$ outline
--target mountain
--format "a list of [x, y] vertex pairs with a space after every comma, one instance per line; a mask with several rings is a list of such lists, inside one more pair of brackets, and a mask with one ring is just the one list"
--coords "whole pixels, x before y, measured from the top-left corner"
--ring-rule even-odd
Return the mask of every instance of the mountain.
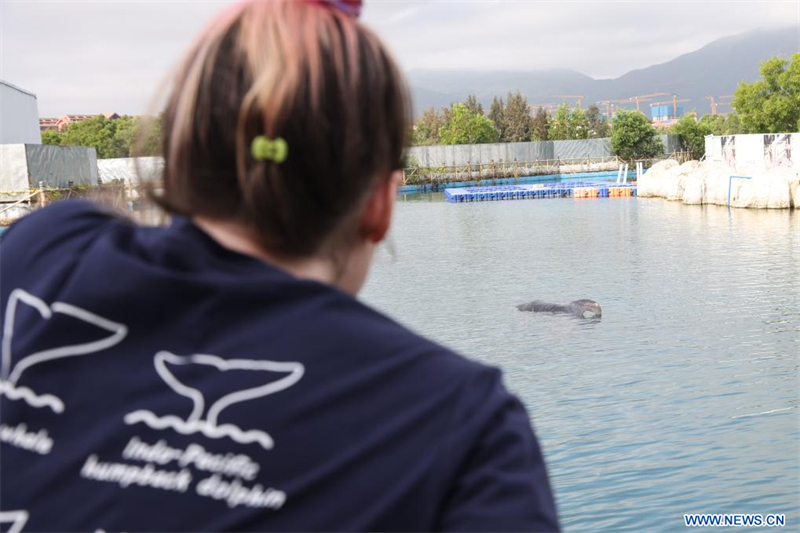
[[[472, 92], [487, 110], [494, 96], [506, 97], [507, 92], [521, 90], [531, 104], [552, 102], [557, 104], [560, 100], [551, 96], [557, 94], [580, 94], [586, 96], [584, 107], [592, 102], [621, 99], [657, 92], [676, 94], [690, 101], [679, 104], [686, 109], [697, 109], [701, 115], [709, 112], [709, 103], [704, 96], [733, 94], [740, 80], [751, 82], [760, 78], [759, 68], [760, 62], [775, 56], [789, 57], [792, 53], [800, 51], [800, 27], [794, 26], [780, 29], [758, 30], [718, 39], [695, 51], [680, 56], [668, 62], [632, 71], [613, 79], [595, 79], [573, 70], [557, 69], [534, 71], [477, 71], [459, 70], [447, 71], [413, 70], [408, 73], [416, 113], [431, 106], [442, 107], [456, 101], [462, 101]], [[650, 109], [648, 103], [643, 102], [640, 108], [646, 112]]]

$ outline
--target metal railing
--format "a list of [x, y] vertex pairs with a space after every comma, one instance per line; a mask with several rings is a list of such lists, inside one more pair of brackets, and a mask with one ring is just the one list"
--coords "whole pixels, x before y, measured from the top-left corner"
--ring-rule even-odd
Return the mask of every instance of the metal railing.
[[[530, 161], [521, 161], [515, 160], [461, 165], [421, 166], [409, 166], [403, 170], [403, 185], [439, 184], [449, 182], [483, 180], [566, 173], [589, 172], [601, 170], [614, 170], [626, 162], [617, 156], [541, 159]], [[642, 170], [663, 159], [676, 159], [680, 164], [691, 159], [690, 153], [681, 151], [649, 159], [637, 159], [642, 165]]]
[[39, 183], [39, 188], [16, 191], [3, 191], [4, 195], [16, 196], [20, 194], [26, 195], [21, 198], [16, 199], [11, 203], [7, 205], [3, 205], [2, 209], [0, 209], [0, 215], [22, 204], [27, 203], [29, 210], [31, 207], [31, 200], [36, 197], [39, 205], [44, 205], [46, 202], [46, 198], [44, 194], [44, 187], [42, 182]]
[[[538, 159], [530, 161], [503, 161], [484, 163], [469, 163], [465, 165], [445, 165], [428, 167], [412, 166], [404, 169], [403, 174], [404, 184], [409, 185], [418, 184], [439, 183], [447, 181], [464, 181], [506, 178], [517, 178], [525, 176], [555, 174], [561, 173], [567, 170], [571, 172], [589, 172], [598, 169], [593, 167], [605, 165], [612, 169], [616, 168], [621, 159], [615, 156], [606, 157]], [[564, 167], [574, 167], [565, 169]]]

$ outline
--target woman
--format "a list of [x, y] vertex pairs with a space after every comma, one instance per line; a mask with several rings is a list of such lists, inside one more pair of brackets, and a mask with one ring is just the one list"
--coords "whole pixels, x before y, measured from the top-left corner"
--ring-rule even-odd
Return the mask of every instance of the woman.
[[380, 40], [357, 20], [360, 2], [273, 1], [239, 3], [221, 15], [197, 38], [176, 76], [163, 120], [164, 188], [156, 200], [174, 216], [169, 228], [139, 228], [89, 203], [63, 201], [16, 223], [3, 238], [0, 293], [3, 309], [1, 510], [29, 530], [503, 530], [556, 530], [558, 525], [544, 464], [524, 407], [504, 389], [498, 370], [472, 362], [412, 333], [356, 300], [376, 248], [389, 231], [410, 112], [401, 75]]

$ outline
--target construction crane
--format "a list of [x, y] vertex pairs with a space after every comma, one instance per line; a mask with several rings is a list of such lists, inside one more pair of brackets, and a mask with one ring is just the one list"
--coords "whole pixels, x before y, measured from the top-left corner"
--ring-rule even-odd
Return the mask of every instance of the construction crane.
[[606, 113], [607, 121], [611, 124], [613, 113], [613, 104], [618, 103], [630, 103], [630, 99], [622, 99], [618, 100], [609, 100], [597, 102], [606, 106]]
[[714, 96], [706, 96], [703, 100], [708, 100], [710, 103], [711, 115], [717, 115], [717, 104]]
[[691, 99], [684, 99], [678, 100], [677, 97], [679, 95], [674, 95], [672, 100], [668, 101], [656, 102], [650, 104], [651, 108], [656, 105], [660, 105], [673, 104], [673, 118], [677, 118], [677, 104], [683, 102], [687, 102]]
[[582, 107], [582, 102], [585, 98], [585, 96], [583, 95], [565, 95], [561, 94], [563, 95], [552, 95], [552, 97], [559, 98], [573, 98], [577, 100], [578, 109]]
[[635, 96], [628, 98], [632, 101], [635, 101], [637, 111], [640, 111], [640, 101], [648, 101], [655, 97], [662, 96], [669, 96], [671, 93], [661, 92], [658, 93], [653, 93], [645, 95]]
[[[731, 105], [730, 102], [724, 102], [716, 100], [714, 96], [708, 96], [703, 99], [710, 101], [711, 114], [714, 115], [718, 114], [717, 111], [717, 107], [721, 105]], [[733, 98], [733, 95], [723, 95], [716, 97], [718, 99], [724, 99]]]
[[[728, 101], [728, 102], [719, 101], [718, 103], [717, 101], [717, 106], [731, 106], [732, 102]], [[718, 97], [720, 99], [732, 99], [735, 97], [732, 95], [723, 95]], [[726, 114], [728, 113], [724, 113], [722, 114]]]

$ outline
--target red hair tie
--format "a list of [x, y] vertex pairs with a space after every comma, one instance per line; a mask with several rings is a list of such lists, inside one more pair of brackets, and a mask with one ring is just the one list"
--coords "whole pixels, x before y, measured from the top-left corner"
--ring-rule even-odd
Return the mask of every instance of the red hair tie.
[[310, 0], [311, 2], [335, 9], [345, 14], [354, 18], [359, 18], [363, 4], [362, 0]]

